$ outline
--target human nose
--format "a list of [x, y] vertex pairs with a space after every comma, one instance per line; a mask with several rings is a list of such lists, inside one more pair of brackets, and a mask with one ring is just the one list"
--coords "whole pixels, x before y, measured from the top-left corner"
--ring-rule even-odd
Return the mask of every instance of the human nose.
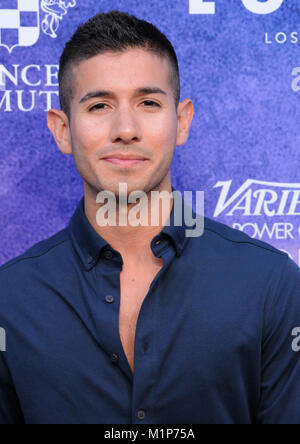
[[128, 144], [140, 141], [142, 137], [141, 133], [141, 129], [136, 117], [133, 111], [127, 108], [123, 108], [118, 111], [112, 124], [111, 135], [111, 140], [114, 142]]

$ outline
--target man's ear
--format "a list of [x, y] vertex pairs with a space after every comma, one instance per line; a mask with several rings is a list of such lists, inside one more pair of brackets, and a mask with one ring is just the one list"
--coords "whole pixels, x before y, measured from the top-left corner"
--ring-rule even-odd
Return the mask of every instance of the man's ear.
[[188, 139], [190, 127], [193, 119], [194, 112], [194, 108], [193, 103], [191, 99], [185, 99], [184, 101], [179, 103], [177, 108], [178, 124], [177, 137], [176, 141], [176, 145], [184, 145]]
[[55, 109], [50, 109], [47, 115], [47, 119], [48, 127], [51, 132], [52, 133], [58, 147], [63, 154], [72, 154], [71, 135], [70, 137], [69, 121], [67, 115], [62, 111]]

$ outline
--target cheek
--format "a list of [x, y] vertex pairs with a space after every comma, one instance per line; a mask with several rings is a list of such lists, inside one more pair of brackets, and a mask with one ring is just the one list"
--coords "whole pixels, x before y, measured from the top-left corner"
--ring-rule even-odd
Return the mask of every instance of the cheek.
[[101, 130], [98, 122], [78, 118], [74, 122], [72, 134], [72, 140], [75, 148], [85, 154], [94, 153], [95, 149], [100, 148], [102, 143], [105, 139], [104, 128], [102, 124]]
[[153, 148], [157, 150], [165, 153], [175, 147], [176, 138], [177, 134], [177, 121], [174, 119], [170, 119], [169, 116], [164, 118], [158, 119], [156, 121], [148, 122], [148, 125], [145, 125], [145, 130], [143, 131], [145, 138], [152, 144]]

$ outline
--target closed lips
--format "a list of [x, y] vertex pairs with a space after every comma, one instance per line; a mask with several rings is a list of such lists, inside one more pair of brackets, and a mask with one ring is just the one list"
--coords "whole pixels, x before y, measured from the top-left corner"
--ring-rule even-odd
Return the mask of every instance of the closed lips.
[[111, 159], [128, 160], [145, 160], [147, 159], [139, 155], [135, 155], [133, 154], [129, 155], [113, 154], [115, 155], [110, 155], [103, 158], [106, 160]]

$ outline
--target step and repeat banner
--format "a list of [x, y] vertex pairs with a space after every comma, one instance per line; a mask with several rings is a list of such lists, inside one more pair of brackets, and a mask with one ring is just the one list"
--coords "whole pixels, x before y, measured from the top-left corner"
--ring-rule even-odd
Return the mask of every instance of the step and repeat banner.
[[59, 58], [66, 42], [78, 26], [97, 13], [116, 9], [130, 13], [153, 23], [161, 29], [173, 43], [179, 58], [182, 87], [182, 99], [189, 97], [193, 99], [196, 111], [188, 144], [176, 149], [172, 170], [173, 186], [180, 191], [205, 190], [205, 214], [287, 252], [300, 267], [300, 6], [299, 0], [85, 0], [0, 0], [0, 129], [1, 135], [0, 166], [0, 228], [1, 232], [0, 265], [23, 252], [35, 243], [53, 234], [66, 226], [83, 193], [82, 183], [71, 156], [64, 156], [59, 152], [47, 127], [46, 114], [51, 107], [59, 108], [58, 93], [58, 68]]

